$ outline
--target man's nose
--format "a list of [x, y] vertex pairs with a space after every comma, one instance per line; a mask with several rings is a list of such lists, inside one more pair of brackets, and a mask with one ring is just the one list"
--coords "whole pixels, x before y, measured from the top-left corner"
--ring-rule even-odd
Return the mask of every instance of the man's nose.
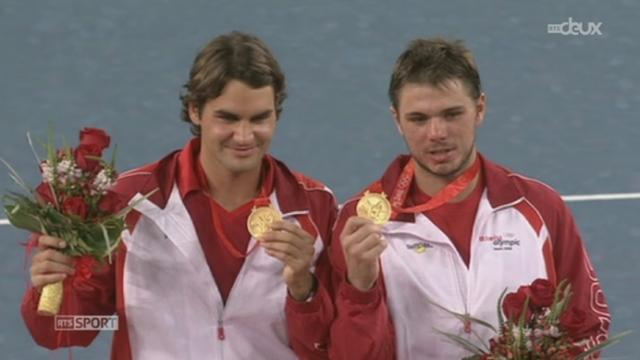
[[447, 125], [445, 120], [438, 117], [434, 117], [430, 119], [428, 124], [427, 128], [429, 139], [435, 140], [439, 140], [443, 139], [447, 137]]
[[253, 140], [254, 133], [252, 124], [248, 121], [242, 120], [238, 122], [234, 132], [234, 137], [236, 141], [243, 142], [248, 142]]

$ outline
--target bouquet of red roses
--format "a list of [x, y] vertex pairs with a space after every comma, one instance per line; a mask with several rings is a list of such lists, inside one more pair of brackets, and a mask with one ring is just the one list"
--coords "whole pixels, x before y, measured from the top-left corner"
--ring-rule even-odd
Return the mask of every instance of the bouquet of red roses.
[[506, 291], [500, 296], [498, 306], [499, 329], [497, 331], [488, 323], [475, 319], [470, 319], [471, 321], [496, 331], [498, 335], [489, 340], [488, 352], [483, 349], [460, 337], [450, 334], [445, 335], [474, 354], [464, 359], [474, 360], [525, 359], [548, 359], [552, 360], [569, 359], [585, 359], [618, 341], [630, 332], [622, 333], [586, 350], [586, 337], [601, 325], [598, 319], [587, 317], [585, 312], [570, 305], [572, 294], [571, 287], [567, 280], [560, 282], [557, 287], [546, 279], [538, 279], [529, 285], [520, 287], [517, 291], [505, 295]]
[[[115, 168], [115, 154], [109, 163], [102, 159], [103, 151], [110, 146], [110, 137], [104, 130], [95, 128], [86, 128], [80, 132], [80, 145], [75, 148], [56, 149], [55, 142], [51, 134], [46, 145], [47, 155], [46, 160], [40, 160], [33, 146], [34, 153], [39, 163], [43, 181], [33, 190], [6, 161], [0, 159], [9, 169], [11, 177], [28, 195], [12, 192], [4, 195], [3, 200], [8, 219], [13, 226], [36, 233], [46, 234], [64, 239], [68, 245], [62, 251], [67, 255], [77, 257], [76, 266], [85, 277], [90, 277], [92, 264], [111, 261], [111, 255], [119, 245], [121, 234], [126, 227], [125, 217], [132, 207], [123, 205], [118, 196], [109, 189], [115, 184], [117, 176]], [[58, 313], [62, 301], [63, 283], [59, 282], [45, 286], [42, 291], [38, 309], [41, 314], [54, 315]], [[28, 142], [32, 145], [30, 136]]]

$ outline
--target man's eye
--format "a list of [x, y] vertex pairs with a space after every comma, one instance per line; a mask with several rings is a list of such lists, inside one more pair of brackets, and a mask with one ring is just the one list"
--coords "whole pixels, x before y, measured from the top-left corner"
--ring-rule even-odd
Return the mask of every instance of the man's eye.
[[416, 123], [424, 122], [429, 118], [422, 116], [417, 116], [413, 117], [409, 117], [408, 120], [408, 121]]
[[252, 122], [257, 123], [263, 122], [269, 118], [269, 117], [267, 114], [266, 116], [262, 116], [256, 117], [252, 119]]
[[449, 119], [454, 119], [458, 117], [463, 114], [463, 112], [457, 111], [458, 112], [453, 112], [445, 114], [445, 117]]
[[226, 116], [222, 115], [218, 117], [218, 118], [225, 122], [232, 122], [237, 121], [237, 118], [230, 116]]

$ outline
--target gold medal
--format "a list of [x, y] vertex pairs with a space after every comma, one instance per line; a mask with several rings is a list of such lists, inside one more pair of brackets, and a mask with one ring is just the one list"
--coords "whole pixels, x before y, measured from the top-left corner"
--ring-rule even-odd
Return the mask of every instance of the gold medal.
[[282, 220], [282, 216], [279, 211], [275, 209], [272, 205], [267, 206], [255, 207], [252, 210], [252, 211], [247, 220], [247, 227], [250, 234], [255, 238], [259, 238], [265, 233], [271, 230], [271, 224], [276, 221]]
[[391, 216], [391, 205], [385, 193], [371, 193], [367, 190], [358, 202], [356, 208], [357, 215], [371, 220], [377, 224], [382, 225], [388, 222]]

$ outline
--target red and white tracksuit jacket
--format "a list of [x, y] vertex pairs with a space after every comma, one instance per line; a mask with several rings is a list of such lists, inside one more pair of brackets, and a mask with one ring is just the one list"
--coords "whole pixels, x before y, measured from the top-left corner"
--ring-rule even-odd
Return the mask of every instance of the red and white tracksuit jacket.
[[[586, 312], [591, 319], [600, 323], [599, 329], [588, 339], [591, 346], [606, 339], [611, 319], [604, 295], [571, 213], [558, 194], [545, 184], [521, 176], [482, 158], [486, 187], [480, 201], [472, 233], [470, 262], [467, 268], [450, 239], [423, 214], [401, 215], [384, 226], [384, 234], [389, 243], [381, 258], [382, 279], [371, 292], [360, 292], [345, 281], [346, 268], [341, 246], [332, 246], [332, 260], [338, 272], [336, 308], [337, 316], [332, 328], [332, 352], [336, 359], [459, 359], [470, 354], [445, 339], [436, 330], [461, 336], [476, 344], [486, 344], [495, 334], [483, 327], [460, 320], [435, 306], [433, 302], [455, 312], [485, 320], [496, 326], [498, 322], [497, 308], [498, 298], [505, 288], [514, 291], [538, 278], [546, 278], [556, 283], [563, 279], [570, 280], [573, 291], [573, 304]], [[385, 192], [390, 195], [409, 156], [401, 156], [393, 162], [379, 182]], [[336, 242], [347, 218], [354, 215], [358, 196], [345, 204], [338, 217], [334, 233]]]
[[[108, 315], [116, 313], [119, 319], [119, 330], [114, 333], [112, 359], [297, 359], [326, 359], [326, 347], [323, 343], [328, 337], [329, 322], [333, 315], [329, 290], [322, 285], [329, 272], [326, 248], [337, 209], [334, 197], [325, 186], [302, 175], [292, 173], [283, 163], [275, 161], [274, 191], [270, 196], [271, 203], [282, 212], [284, 218], [301, 223], [302, 227], [316, 236], [316, 272], [321, 284], [314, 298], [308, 302], [297, 302], [289, 297], [282, 277], [283, 263], [267, 255], [259, 246], [247, 256], [225, 306], [209, 270], [193, 224], [174, 181], [178, 155], [177, 151], [158, 162], [124, 174], [118, 180], [116, 191], [128, 200], [133, 201], [157, 188], [159, 192], [137, 204], [128, 219], [129, 229], [123, 236], [123, 242], [113, 264], [104, 272], [95, 274], [88, 280], [74, 283], [73, 291], [66, 291], [61, 314], [86, 315]], [[36, 315], [39, 294], [31, 288], [25, 296], [22, 308], [23, 318], [36, 342], [44, 347], [88, 346], [98, 334], [94, 331], [54, 331], [53, 318]], [[320, 327], [308, 327], [309, 323], [323, 323]], [[252, 238], [248, 248], [252, 248], [256, 240]]]

